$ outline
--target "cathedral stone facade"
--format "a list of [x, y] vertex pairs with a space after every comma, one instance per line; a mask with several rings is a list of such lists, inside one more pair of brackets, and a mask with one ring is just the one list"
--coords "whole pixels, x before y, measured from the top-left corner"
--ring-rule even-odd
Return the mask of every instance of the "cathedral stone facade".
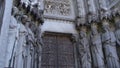
[[120, 0], [0, 0], [0, 68], [120, 68]]

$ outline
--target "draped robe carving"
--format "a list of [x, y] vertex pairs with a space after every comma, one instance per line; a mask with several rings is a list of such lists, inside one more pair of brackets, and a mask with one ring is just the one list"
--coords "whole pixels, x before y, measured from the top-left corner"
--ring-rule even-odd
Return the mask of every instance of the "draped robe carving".
[[79, 45], [78, 49], [79, 51], [79, 56], [81, 64], [80, 63], [81, 67], [82, 68], [91, 68], [91, 57], [90, 53], [89, 44], [87, 37], [86, 32], [85, 33], [82, 29], [80, 32]]
[[[23, 20], [23, 24], [24, 24], [27, 31], [26, 35], [25, 36], [26, 44], [23, 48], [23, 61], [24, 59], [23, 64], [23, 68], [40, 68], [41, 66], [41, 50], [42, 50], [41, 46], [42, 44], [40, 34], [40, 29], [38, 29], [40, 28], [36, 29], [35, 33], [36, 32], [34, 35], [34, 31], [33, 33], [31, 29], [34, 29], [36, 27], [38, 26], [36, 26], [33, 28], [29, 26], [31, 25], [31, 23], [28, 18], [28, 20], [27, 21], [27, 16], [24, 16]], [[34, 36], [37, 35], [36, 37]]]
[[90, 38], [91, 44], [91, 50], [93, 62], [93, 67], [96, 68], [105, 68], [104, 62], [104, 58], [103, 54], [102, 47], [101, 37], [97, 30], [97, 26], [95, 25], [91, 25], [91, 30], [92, 30]]
[[27, 67], [25, 68], [30, 68], [32, 64], [31, 65], [31, 60], [29, 59], [32, 59], [30, 52], [32, 51], [30, 51], [32, 48], [34, 43], [33, 39], [34, 41], [34, 36], [32, 32], [31, 31], [28, 26], [30, 25], [28, 23], [30, 22], [26, 22], [26, 23], [25, 27], [27, 31], [26, 40], [26, 45], [24, 51], [25, 54], [24, 55], [25, 62], [24, 60], [25, 63], [24, 63]]
[[119, 68], [119, 61], [118, 56], [116, 50], [116, 39], [113, 32], [111, 31], [107, 21], [105, 22], [103, 22], [103, 27], [104, 33], [102, 33], [102, 42], [105, 54], [106, 63], [108, 68]]
[[116, 21], [116, 27], [115, 34], [117, 42], [117, 49], [119, 60], [120, 58], [120, 52], [119, 54], [120, 50], [120, 20]]

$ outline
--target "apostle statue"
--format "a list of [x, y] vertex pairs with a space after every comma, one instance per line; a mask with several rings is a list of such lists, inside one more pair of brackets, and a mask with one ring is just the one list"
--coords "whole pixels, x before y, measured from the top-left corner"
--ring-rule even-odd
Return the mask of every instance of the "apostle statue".
[[6, 67], [12, 67], [13, 65], [13, 57], [15, 57], [15, 48], [17, 45], [18, 38], [19, 26], [17, 22], [17, 19], [14, 17], [17, 15], [18, 11], [17, 7], [13, 6], [12, 10], [12, 14], [10, 18], [10, 23], [9, 21], [10, 25], [9, 23], [9, 29], [8, 34], [9, 32], [8, 38], [9, 44], [8, 42], [8, 47], [7, 52], [8, 52], [6, 60]]
[[105, 68], [104, 62], [104, 58], [103, 54], [102, 47], [101, 37], [97, 30], [97, 26], [94, 22], [92, 25], [91, 23], [91, 30], [90, 41], [91, 45], [90, 43], [91, 47], [91, 50], [93, 62], [93, 67], [96, 68]]
[[[26, 46], [24, 48], [24, 54], [23, 52], [24, 58], [24, 67], [27, 68], [38, 68], [37, 65], [37, 57], [36, 54], [37, 56], [36, 50], [35, 46], [36, 48], [37, 46], [35, 42], [34, 34], [31, 30], [30, 28], [31, 24], [31, 22], [29, 18], [25, 15], [23, 18], [23, 24], [24, 24], [27, 31], [26, 40]], [[32, 60], [29, 60], [30, 59]]]
[[32, 36], [28, 36], [32, 34], [29, 33], [29, 23], [27, 19], [27, 16], [25, 15], [23, 15], [21, 20], [23, 25], [24, 25], [26, 32], [24, 36], [26, 36], [24, 38], [25, 42], [22, 50], [23, 50], [23, 55], [22, 53], [23, 57], [23, 68], [28, 68], [27, 64], [28, 62], [29, 51], [30, 43], [30, 37]]
[[109, 24], [108, 25], [109, 21], [107, 20], [103, 20], [103, 26], [102, 24], [103, 28], [102, 38], [102, 42], [104, 50], [105, 56], [107, 67], [108, 68], [120, 68], [119, 65], [119, 61], [118, 56], [116, 50], [116, 39], [114, 34], [111, 30]]
[[86, 27], [82, 26], [80, 31], [79, 44], [78, 51], [79, 49], [79, 56], [81, 64], [81, 68], [91, 68], [91, 62], [92, 64], [91, 60], [91, 56], [90, 53], [89, 44], [86, 32]]
[[117, 50], [119, 58], [120, 60], [120, 52], [119, 54], [120, 50], [120, 19], [118, 15], [115, 19], [116, 27], [115, 34], [117, 42]]
[[115, 21], [116, 23], [116, 28], [115, 35], [117, 40], [117, 44], [120, 45], [120, 22], [119, 18]]
[[[22, 61], [23, 63], [22, 58], [22, 48], [24, 44], [25, 46], [25, 41], [26, 43], [25, 38], [26, 30], [24, 26], [23, 24], [22, 26], [21, 18], [21, 14], [19, 14], [19, 11], [17, 7], [13, 6], [13, 9], [11, 18], [11, 22], [9, 28], [10, 28], [9, 31], [10, 33], [12, 30], [13, 36], [10, 36], [12, 40], [9, 41], [14, 41], [14, 43], [9, 45], [12, 45], [9, 49], [12, 47], [14, 47], [12, 49], [12, 53], [14, 54], [11, 54], [12, 56], [10, 60], [12, 59], [12, 64], [11, 63], [10, 61], [9, 66], [10, 68], [11, 66], [12, 65], [12, 67], [18, 68], [22, 68], [23, 66]], [[13, 56], [14, 58], [15, 59], [12, 58]], [[15, 34], [15, 38], [14, 36]]]

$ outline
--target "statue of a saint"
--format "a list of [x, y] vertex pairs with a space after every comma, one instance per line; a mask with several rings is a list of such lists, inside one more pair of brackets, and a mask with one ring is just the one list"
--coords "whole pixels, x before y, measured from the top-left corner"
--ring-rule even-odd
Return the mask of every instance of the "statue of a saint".
[[117, 41], [117, 43], [120, 47], [120, 22], [119, 17], [117, 21], [116, 19], [116, 29], [115, 34]]
[[[34, 57], [34, 54], [32, 54], [32, 53], [35, 53], [35, 51], [34, 51], [35, 49], [34, 48], [36, 46], [33, 32], [31, 31], [31, 29], [30, 29], [30, 23], [31, 23], [30, 19], [25, 15], [23, 16], [23, 18], [22, 18], [22, 22], [24, 25], [27, 31], [27, 33], [25, 39], [26, 40], [26, 45], [24, 47], [23, 57], [24, 57], [24, 67], [29, 68], [32, 66], [33, 68], [36, 68], [34, 67], [34, 62], [33, 61], [35, 61], [36, 62], [37, 60], [35, 61], [35, 57]], [[29, 60], [30, 58], [31, 60]], [[31, 53], [31, 52], [33, 52]], [[32, 51], [31, 51], [32, 50]]]
[[96, 68], [105, 68], [104, 61], [104, 59], [102, 47], [101, 37], [97, 30], [97, 26], [94, 22], [91, 26], [91, 32], [92, 30], [90, 37], [90, 41], [91, 45], [90, 43], [91, 47], [91, 50], [93, 62], [93, 67]]
[[83, 26], [81, 29], [80, 33], [79, 42], [79, 48], [78, 46], [79, 54], [81, 56], [79, 56], [81, 64], [81, 68], [91, 68], [91, 63], [92, 65], [91, 58], [90, 50], [89, 47], [90, 49], [88, 39], [86, 33], [86, 28]]
[[116, 49], [116, 39], [114, 33], [111, 31], [107, 20], [104, 20], [103, 23], [103, 28], [104, 32], [102, 34], [102, 42], [104, 50], [105, 56], [107, 67], [108, 68], [120, 68], [119, 65], [119, 61]]
[[119, 58], [120, 60], [120, 52], [119, 54], [120, 50], [120, 18], [118, 16], [115, 20], [116, 26], [115, 34], [117, 42], [117, 50]]

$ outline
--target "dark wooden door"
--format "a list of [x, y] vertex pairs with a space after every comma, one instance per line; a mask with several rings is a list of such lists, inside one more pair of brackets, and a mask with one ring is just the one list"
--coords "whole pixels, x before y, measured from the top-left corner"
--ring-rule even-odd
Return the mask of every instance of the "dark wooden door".
[[75, 68], [75, 64], [74, 61], [75, 63], [74, 58], [74, 46], [72, 44], [71, 39], [70, 41], [70, 36], [69, 35], [61, 34], [45, 34], [44, 39], [43, 37], [44, 46], [41, 48], [43, 48], [42, 55], [42, 68]]

